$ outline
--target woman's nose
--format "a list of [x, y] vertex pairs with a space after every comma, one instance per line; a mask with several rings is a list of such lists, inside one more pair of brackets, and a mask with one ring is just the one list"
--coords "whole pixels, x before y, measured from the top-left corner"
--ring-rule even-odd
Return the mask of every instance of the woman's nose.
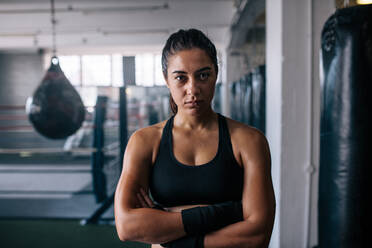
[[200, 90], [194, 79], [190, 79], [190, 80], [187, 85], [187, 94], [192, 95], [198, 95], [200, 92]]

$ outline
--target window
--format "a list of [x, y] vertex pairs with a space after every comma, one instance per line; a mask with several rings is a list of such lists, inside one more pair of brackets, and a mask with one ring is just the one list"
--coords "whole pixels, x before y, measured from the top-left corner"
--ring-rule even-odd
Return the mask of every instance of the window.
[[[123, 85], [123, 63], [121, 54], [115, 54], [111, 55], [78, 55], [58, 56], [60, 63], [61, 68], [64, 73], [73, 86], [112, 86], [119, 87]], [[50, 67], [49, 66], [49, 60], [46, 66]]]
[[111, 78], [112, 74], [111, 65], [111, 55], [82, 55], [82, 85], [101, 86], [111, 86]]
[[[69, 55], [59, 56], [60, 64], [62, 70], [73, 86], [110, 86], [119, 87], [123, 85], [123, 56], [120, 54], [112, 54], [110, 55]], [[152, 53], [145, 53], [135, 55], [135, 71], [136, 85], [143, 86], [161, 86], [165, 85], [165, 81], [163, 77], [161, 62], [161, 55]]]
[[162, 70], [161, 60], [161, 56], [160, 54], [155, 56], [155, 85], [165, 85], [165, 81]]
[[166, 84], [163, 78], [161, 66], [161, 55], [157, 54], [145, 53], [147, 54], [139, 54], [135, 56], [135, 69], [136, 85], [145, 86], [149, 86], [162, 85]]
[[80, 60], [80, 56], [73, 55], [75, 56], [59, 56], [58, 59], [59, 57], [60, 66], [62, 70], [71, 83], [72, 85], [76, 86], [80, 85], [81, 79], [81, 69], [80, 65], [81, 61]]
[[111, 66], [112, 72], [112, 85], [118, 87], [124, 86], [123, 85], [123, 56], [120, 54], [115, 54], [111, 56], [112, 60], [112, 68]]
[[[67, 55], [59, 56], [60, 64], [62, 70], [73, 86], [75, 86], [81, 96], [83, 101], [86, 106], [93, 106], [99, 93], [98, 87], [119, 87], [123, 85], [123, 55], [119, 54], [105, 54], [103, 55]], [[163, 77], [161, 65], [161, 55], [154, 53], [144, 53], [135, 55], [135, 69], [136, 85], [145, 86], [160, 86], [165, 85], [165, 81]]]
[[97, 87], [78, 87], [76, 88], [80, 95], [85, 106], [95, 106], [98, 93]]
[[[72, 55], [58, 56], [61, 68], [65, 75], [77, 90], [86, 106], [94, 106], [95, 104], [96, 98], [99, 93], [99, 87], [119, 87], [123, 85], [123, 60], [121, 54], [114, 54], [110, 55]], [[45, 57], [46, 61], [45, 65], [48, 70], [50, 63], [50, 55]]]

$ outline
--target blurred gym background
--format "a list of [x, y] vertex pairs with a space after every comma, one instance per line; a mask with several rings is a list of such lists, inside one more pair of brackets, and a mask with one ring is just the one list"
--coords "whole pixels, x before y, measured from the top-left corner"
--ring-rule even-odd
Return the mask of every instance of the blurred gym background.
[[[161, 73], [161, 49], [169, 35], [181, 28], [198, 28], [207, 34], [217, 47], [220, 67], [213, 104], [215, 111], [260, 129], [269, 139], [272, 157], [272, 172], [277, 204], [275, 225], [270, 247], [303, 248], [319, 246], [319, 223], [318, 214], [320, 154], [321, 82], [320, 57], [322, 28], [325, 22], [336, 10], [365, 4], [365, 1], [319, 0], [129, 0], [54, 0], [54, 14], [49, 0], [0, 0], [0, 247], [8, 248], [19, 247], [150, 247], [137, 242], [119, 242], [114, 226], [112, 198], [121, 170], [121, 162], [127, 138], [136, 130], [169, 118], [169, 93]], [[61, 139], [49, 139], [35, 130], [26, 111], [27, 102], [42, 82], [54, 55], [58, 57], [60, 67], [68, 80], [81, 97], [84, 105], [85, 119], [73, 134]]]

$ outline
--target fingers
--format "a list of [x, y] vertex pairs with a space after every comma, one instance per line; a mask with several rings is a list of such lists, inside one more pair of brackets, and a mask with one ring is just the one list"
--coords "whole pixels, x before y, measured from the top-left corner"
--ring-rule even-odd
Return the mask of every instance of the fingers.
[[140, 190], [142, 194], [147, 205], [151, 208], [155, 206], [155, 205], [150, 198], [142, 188]]
[[138, 200], [140, 204], [140, 207], [147, 208], [153, 208], [155, 205], [145, 191], [141, 188], [140, 187], [140, 192], [136, 194]]
[[136, 195], [139, 202], [141, 206], [141, 207], [145, 208], [148, 207], [141, 193], [137, 193]]

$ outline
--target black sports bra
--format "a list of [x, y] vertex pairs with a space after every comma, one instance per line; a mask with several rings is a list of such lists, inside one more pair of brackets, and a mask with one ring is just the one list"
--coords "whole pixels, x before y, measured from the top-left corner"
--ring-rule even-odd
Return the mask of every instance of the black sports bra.
[[164, 127], [158, 153], [150, 175], [150, 195], [156, 203], [164, 207], [198, 204], [213, 204], [226, 201], [236, 201], [242, 199], [243, 181], [243, 168], [239, 166], [234, 156], [226, 119], [222, 115], [218, 114], [219, 134], [219, 141], [217, 153], [213, 159], [207, 163], [196, 166], [185, 165], [179, 162], [175, 157], [173, 151], [172, 129], [174, 116], [169, 119]]

